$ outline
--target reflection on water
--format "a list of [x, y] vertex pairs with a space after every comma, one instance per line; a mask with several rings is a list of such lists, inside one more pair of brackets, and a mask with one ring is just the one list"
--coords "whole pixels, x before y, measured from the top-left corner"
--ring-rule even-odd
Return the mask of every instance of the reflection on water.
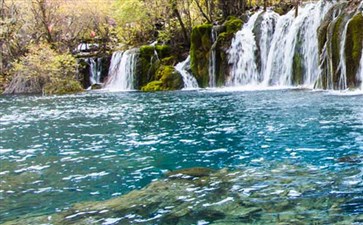
[[[52, 213], [66, 210], [77, 202], [106, 200], [144, 187], [152, 181], [163, 177], [167, 171], [193, 167], [224, 168], [244, 174], [235, 178], [229, 192], [254, 202], [254, 195], [258, 195], [255, 201], [267, 204], [278, 200], [276, 196], [302, 200], [319, 197], [333, 203], [336, 198], [344, 215], [356, 215], [363, 212], [362, 152], [363, 148], [363, 95], [341, 96], [323, 92], [284, 90], [245, 92], [219, 92], [207, 91], [155, 93], [101, 93], [56, 97], [0, 97], [0, 223], [28, 213]], [[199, 206], [229, 205], [235, 198], [226, 194], [211, 202], [198, 201]], [[101, 222], [112, 224], [122, 220], [127, 214]], [[194, 197], [180, 196], [180, 201], [196, 203]], [[327, 203], [316, 210], [323, 211], [335, 204]], [[301, 173], [294, 173], [295, 168], [280, 165], [295, 165]], [[190, 186], [190, 193], [198, 193], [199, 189]], [[241, 179], [249, 174], [251, 181]], [[161, 213], [157, 213], [142, 219], [149, 219]], [[287, 175], [289, 180], [289, 186], [284, 183]]]

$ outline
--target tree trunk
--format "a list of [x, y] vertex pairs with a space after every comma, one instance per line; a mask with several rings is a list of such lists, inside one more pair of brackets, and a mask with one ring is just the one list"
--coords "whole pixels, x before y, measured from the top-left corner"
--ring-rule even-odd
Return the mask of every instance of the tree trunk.
[[212, 22], [210, 18], [208, 16], [203, 10], [198, 1], [200, 0], [197, 0], [195, 1], [198, 8], [202, 15], [207, 21], [209, 23], [211, 23]]
[[171, 4], [174, 15], [176, 16], [182, 29], [182, 32], [184, 37], [184, 41], [185, 43], [189, 43], [189, 38], [188, 33], [184, 24], [181, 16], [177, 7], [177, 3], [176, 0], [171, 0]]
[[294, 0], [295, 10], [295, 17], [299, 16], [298, 15], [299, 4], [299, 0]]
[[269, 0], [264, 0], [264, 11], [267, 11], [268, 1]]

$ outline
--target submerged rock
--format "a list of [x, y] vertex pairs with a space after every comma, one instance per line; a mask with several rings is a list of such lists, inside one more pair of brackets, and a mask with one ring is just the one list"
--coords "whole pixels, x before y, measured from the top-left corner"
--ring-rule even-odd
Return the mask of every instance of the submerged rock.
[[92, 85], [91, 85], [90, 89], [93, 90], [103, 89], [102, 88], [102, 84], [94, 84]]
[[195, 167], [193, 168], [183, 169], [169, 172], [166, 174], [169, 178], [182, 176], [184, 175], [189, 176], [194, 178], [195, 177], [202, 177], [209, 176], [212, 172], [216, 172], [214, 170], [207, 168], [199, 167]]
[[[28, 215], [27, 217], [8, 222], [4, 224], [146, 224], [196, 224], [200, 223], [209, 224], [309, 224], [320, 223], [324, 224], [347, 223], [353, 220], [360, 221], [360, 217], [350, 218], [338, 210], [329, 210], [344, 204], [345, 199], [337, 196], [333, 198], [320, 193], [324, 193], [325, 186], [330, 184], [323, 179], [334, 175], [291, 166], [284, 165], [280, 167], [263, 170], [229, 171], [225, 169], [216, 171], [208, 168], [192, 168], [179, 170], [167, 173], [166, 178], [153, 182], [141, 190], [135, 190], [122, 196], [101, 202], [89, 202], [79, 203], [67, 210], [53, 215], [37, 216]], [[292, 196], [286, 193], [297, 192], [301, 194]], [[287, 184], [284, 180], [291, 180]], [[300, 182], [304, 180], [310, 182]]]

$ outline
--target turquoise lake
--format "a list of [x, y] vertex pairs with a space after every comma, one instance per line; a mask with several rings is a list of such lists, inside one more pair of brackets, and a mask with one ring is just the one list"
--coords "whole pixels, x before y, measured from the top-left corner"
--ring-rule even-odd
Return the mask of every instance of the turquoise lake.
[[[312, 182], [321, 182], [321, 189], [301, 193], [296, 191], [286, 196], [297, 199], [309, 196], [313, 199], [323, 195], [328, 199], [344, 199], [339, 206], [341, 215], [350, 217], [363, 214], [363, 95], [347, 95], [329, 92], [303, 90], [229, 91], [217, 90], [187, 91], [155, 93], [142, 93], [138, 92], [116, 93], [91, 92], [85, 94], [54, 97], [30, 96], [0, 96], [0, 223], [13, 220], [19, 216], [51, 214], [64, 211], [78, 202], [107, 200], [144, 187], [156, 180], [163, 178], [168, 171], [196, 167], [247, 171], [251, 171], [251, 176], [260, 171], [269, 171], [281, 165], [292, 165], [307, 171], [311, 179], [296, 175], [294, 187], [308, 185]], [[276, 176], [255, 192], [280, 182], [280, 177]], [[279, 188], [290, 188], [282, 184]]]

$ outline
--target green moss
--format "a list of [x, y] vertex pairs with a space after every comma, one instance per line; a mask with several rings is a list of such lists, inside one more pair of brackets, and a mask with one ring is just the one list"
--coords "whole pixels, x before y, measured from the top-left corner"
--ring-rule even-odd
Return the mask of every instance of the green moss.
[[347, 33], [345, 47], [346, 62], [347, 74], [347, 79], [349, 87], [356, 87], [357, 85], [356, 80], [356, 76], [359, 66], [362, 53], [363, 31], [363, 14], [359, 13], [353, 17], [348, 25], [347, 29]]
[[142, 91], [162, 91], [177, 90], [182, 88], [183, 86], [183, 82], [181, 76], [175, 70], [173, 66], [160, 66], [155, 75], [156, 80], [150, 82], [146, 85], [142, 87]]
[[[138, 89], [153, 81], [157, 80], [156, 75], [157, 70], [159, 69], [161, 65], [173, 65], [175, 62], [175, 57], [171, 55], [171, 47], [167, 45], [158, 45], [154, 46], [146, 45], [140, 47], [140, 51], [137, 68], [137, 73], [135, 81], [135, 87]], [[155, 54], [156, 51], [157, 57]]]
[[339, 82], [339, 77], [337, 71], [339, 66], [340, 58], [340, 47], [341, 33], [343, 22], [343, 20], [344, 16], [339, 16], [341, 17], [338, 17], [335, 23], [334, 25], [333, 23], [333, 30], [331, 40], [331, 54], [333, 65], [332, 64], [333, 74], [333, 83], [336, 84]]
[[169, 56], [171, 57], [166, 57], [161, 60], [161, 64], [164, 65], [175, 65], [177, 62], [177, 58], [174, 56]]
[[145, 58], [148, 57], [152, 57], [154, 54], [154, 50], [155, 50], [154, 46], [146, 45], [142, 46], [140, 48], [140, 56], [145, 57]]
[[163, 86], [163, 85], [162, 81], [153, 81], [149, 83], [143, 87], [142, 88], [141, 90], [146, 92], [161, 91], [165, 91], [162, 86]]
[[74, 80], [55, 80], [45, 85], [44, 90], [44, 94], [46, 94], [50, 95], [55, 94], [59, 95], [76, 93], [84, 91], [81, 85], [78, 81]]
[[303, 67], [301, 55], [297, 52], [295, 52], [293, 59], [293, 71], [292, 84], [297, 85], [303, 84], [303, 77], [304, 69]]
[[168, 57], [171, 55], [171, 47], [167, 45], [156, 45], [155, 48], [158, 54], [159, 58], [163, 58]]
[[242, 28], [243, 22], [241, 19], [234, 17], [230, 17], [224, 24], [224, 25], [226, 28], [226, 32], [230, 34], [233, 33], [233, 34], [240, 30]]
[[323, 23], [319, 26], [319, 27], [317, 31], [318, 35], [318, 43], [319, 55], [321, 54], [325, 44], [327, 40], [327, 33], [330, 22], [331, 21], [327, 21]]
[[191, 62], [191, 68], [192, 72], [196, 78], [200, 87], [207, 87], [209, 80], [208, 68], [209, 64], [209, 52], [211, 48], [212, 44], [211, 40], [211, 36], [212, 24], [202, 24], [204, 25], [195, 26], [192, 31], [191, 36], [191, 46], [190, 50]]

